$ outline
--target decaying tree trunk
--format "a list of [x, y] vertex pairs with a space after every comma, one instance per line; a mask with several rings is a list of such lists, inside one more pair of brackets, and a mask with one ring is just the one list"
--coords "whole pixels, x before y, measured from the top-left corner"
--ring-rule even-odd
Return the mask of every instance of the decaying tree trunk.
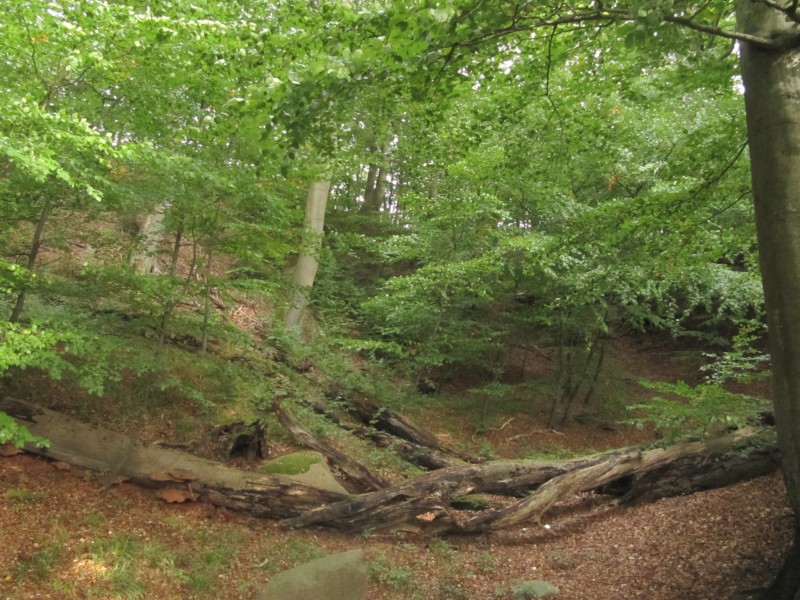
[[443, 445], [432, 433], [420, 427], [404, 416], [390, 409], [377, 405], [361, 394], [355, 393], [349, 398], [353, 414], [362, 422], [375, 428], [389, 433], [422, 447], [436, 450], [447, 455], [454, 456], [465, 461], [471, 461], [469, 457]]
[[[555, 503], [573, 494], [615, 484], [631, 497], [675, 495], [731, 483], [733, 472], [739, 480], [762, 475], [779, 468], [777, 449], [770, 432], [736, 434], [704, 442], [693, 442], [649, 450], [624, 449], [568, 461], [497, 461], [440, 469], [389, 487], [357, 496], [347, 496], [297, 483], [288, 476], [266, 476], [227, 467], [186, 453], [145, 444], [26, 403], [0, 398], [0, 410], [10, 414], [34, 433], [51, 441], [49, 449], [29, 448], [34, 452], [94, 470], [109, 472], [112, 478], [119, 474], [146, 486], [165, 488], [186, 499], [199, 499], [265, 517], [283, 519], [291, 526], [323, 525], [350, 531], [412, 527], [422, 533], [473, 533], [513, 526], [538, 518]], [[534, 491], [508, 507], [475, 513], [457, 513], [451, 503], [463, 496], [482, 493], [520, 494]], [[660, 484], [671, 479], [681, 484], [668, 488]], [[649, 474], [659, 472], [659, 478], [652, 482]]]
[[[753, 468], [742, 467], [743, 479], [773, 472], [780, 465], [774, 442], [765, 441], [765, 435], [739, 434], [704, 442], [692, 442], [645, 451], [636, 448], [620, 450], [576, 460], [545, 463], [533, 461], [497, 461], [460, 468], [451, 468], [435, 471], [390, 488], [348, 499], [309, 511], [289, 521], [292, 526], [322, 524], [348, 530], [396, 528], [408, 523], [424, 523], [424, 531], [433, 533], [452, 532], [468, 533], [500, 529], [538, 518], [556, 502], [579, 492], [588, 491], [627, 477], [634, 477], [659, 469], [667, 470], [674, 465], [681, 469], [682, 461], [702, 459], [696, 463], [701, 471], [717, 471], [721, 465], [737, 461], [754, 464]], [[528, 497], [507, 508], [486, 512], [468, 520], [458, 520], [450, 508], [450, 500], [464, 495], [480, 493], [496, 493], [509, 487], [535, 489]], [[684, 486], [673, 492], [662, 488], [662, 496], [687, 492]], [[700, 489], [713, 488], [713, 480], [707, 480]]]
[[268, 454], [268, 446], [266, 438], [266, 427], [259, 419], [249, 424], [239, 421], [214, 427], [211, 433], [213, 442], [216, 450], [215, 455], [227, 459], [237, 457], [241, 457], [250, 462], [266, 458]]
[[294, 482], [290, 476], [266, 476], [233, 468], [186, 453], [140, 442], [121, 434], [91, 426], [60, 414], [31, 404], [6, 398], [0, 398], [0, 410], [13, 417], [33, 433], [50, 441], [48, 448], [25, 447], [30, 452], [62, 461], [84, 468], [107, 473], [107, 482], [123, 477], [145, 486], [173, 491], [176, 498], [200, 500], [270, 518], [288, 518], [302, 514], [305, 510], [343, 499], [347, 496]]
[[354, 435], [370, 441], [380, 447], [391, 449], [407, 462], [429, 470], [433, 470], [463, 465], [465, 461], [451, 457], [437, 449], [426, 447], [385, 432], [364, 427], [353, 431]]
[[305, 429], [297, 419], [280, 401], [276, 401], [274, 407], [280, 422], [286, 430], [290, 432], [294, 439], [302, 445], [317, 451], [326, 456], [335, 468], [340, 470], [363, 490], [378, 490], [389, 486], [389, 481], [375, 473], [324, 441], [318, 438]]
[[[544, 483], [525, 499], [507, 508], [483, 514], [457, 526], [458, 530], [467, 532], [502, 529], [533, 520], [538, 521], [545, 512], [557, 502], [577, 493], [593, 490], [626, 477], [646, 475], [658, 469], [668, 470], [687, 461], [694, 463], [699, 472], [719, 471], [721, 465], [741, 459], [744, 451], [752, 452], [758, 459], [748, 466], [747, 473], [765, 474], [776, 470], [779, 464], [776, 446], [769, 448], [765, 454], [771, 459], [763, 462], [764, 456], [757, 449], [765, 440], [750, 433], [734, 435], [707, 441], [690, 442], [644, 451], [637, 449], [624, 450], [606, 460], [596, 464], [573, 470], [553, 478]], [[677, 489], [661, 488], [661, 497], [684, 493], [685, 487]], [[713, 478], [706, 479], [700, 478], [706, 485], [689, 491], [712, 488]]]
[[318, 403], [307, 401], [303, 404], [331, 421], [344, 430], [359, 438], [367, 440], [383, 448], [389, 448], [406, 461], [428, 470], [432, 470], [455, 466], [464, 465], [464, 460], [454, 458], [438, 450], [421, 445], [387, 432], [377, 430], [370, 426], [353, 426], [342, 421], [337, 414]]

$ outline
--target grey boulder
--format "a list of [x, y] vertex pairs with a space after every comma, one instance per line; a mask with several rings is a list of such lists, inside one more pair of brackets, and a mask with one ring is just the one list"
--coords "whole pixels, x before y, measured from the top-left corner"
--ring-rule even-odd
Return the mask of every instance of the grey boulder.
[[367, 591], [367, 569], [362, 550], [354, 550], [336, 554], [314, 560], [278, 574], [271, 578], [267, 584], [256, 597], [256, 600], [365, 600]]

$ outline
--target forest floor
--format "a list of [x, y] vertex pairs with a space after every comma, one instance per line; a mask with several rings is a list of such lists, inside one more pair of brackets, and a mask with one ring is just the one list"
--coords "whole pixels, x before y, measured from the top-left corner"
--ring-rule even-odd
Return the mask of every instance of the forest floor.
[[[617, 506], [589, 495], [555, 506], [542, 522], [489, 535], [425, 540], [403, 530], [384, 534], [347, 535], [323, 529], [288, 530], [277, 523], [201, 503], [166, 504], [150, 490], [124, 483], [102, 492], [101, 476], [23, 454], [0, 458], [0, 599], [123, 598], [169, 599], [210, 598], [223, 600], [251, 598], [273, 574], [324, 554], [358, 548], [365, 550], [370, 572], [369, 600], [406, 599], [410, 600], [511, 599], [515, 581], [543, 578], [559, 587], [563, 600], [647, 599], [652, 600], [714, 600], [734, 598], [737, 593], [766, 585], [776, 572], [791, 541], [793, 522], [780, 473], [721, 489], [634, 506]], [[494, 427], [476, 437], [474, 426], [459, 421], [458, 411], [439, 410], [437, 420], [422, 419], [443, 425], [437, 433], [456, 442], [477, 448], [488, 443], [499, 456], [525, 455], [533, 449], [600, 450], [644, 441], [649, 433], [627, 427], [612, 429], [576, 423], [556, 433], [545, 430], [541, 416], [493, 414]], [[673, 380], [692, 366], [628, 348], [627, 366], [654, 379]]]

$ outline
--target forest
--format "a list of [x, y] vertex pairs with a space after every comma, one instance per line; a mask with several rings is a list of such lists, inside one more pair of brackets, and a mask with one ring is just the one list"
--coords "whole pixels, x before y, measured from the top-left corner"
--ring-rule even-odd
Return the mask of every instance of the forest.
[[[740, 521], [770, 534], [761, 550], [733, 550], [739, 542], [716, 540], [715, 584], [645, 581], [635, 590], [578, 576], [584, 563], [602, 564], [586, 538], [581, 550], [546, 547], [541, 574], [561, 580], [562, 598], [728, 598], [799, 599], [800, 546], [793, 514], [800, 510], [800, 186], [800, 13], [790, 0], [233, 0], [24, 0], [6, 3], [0, 29], [0, 457], [0, 593], [13, 597], [246, 598], [279, 570], [342, 548], [367, 547], [372, 598], [530, 598], [524, 587], [499, 579], [496, 544], [508, 544], [509, 573], [526, 560], [524, 545], [555, 544], [586, 528], [576, 510], [620, 529], [621, 545], [653, 506], [680, 520], [696, 495], [737, 506], [737, 488], [758, 499]], [[331, 474], [323, 483], [293, 477], [320, 460]], [[238, 553], [247, 545], [269, 555], [250, 566]], [[274, 551], [250, 536], [264, 526], [276, 542]], [[49, 515], [51, 526], [36, 532], [36, 515]], [[748, 556], [766, 552], [760, 564], [747, 566]], [[633, 578], [657, 572], [642, 563]]]

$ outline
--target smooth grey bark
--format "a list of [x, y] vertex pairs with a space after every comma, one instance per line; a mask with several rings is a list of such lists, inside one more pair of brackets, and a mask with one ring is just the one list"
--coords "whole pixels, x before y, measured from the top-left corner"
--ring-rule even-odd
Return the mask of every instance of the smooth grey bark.
[[304, 245], [298, 258], [293, 275], [294, 290], [291, 304], [284, 320], [284, 324], [287, 328], [294, 329], [298, 328], [301, 324], [304, 312], [309, 300], [308, 293], [314, 282], [318, 266], [317, 254], [319, 249], [324, 228], [325, 212], [331, 183], [325, 179], [313, 183], [310, 187], [307, 198], [304, 225], [305, 233]]
[[164, 233], [164, 217], [166, 209], [166, 205], [161, 205], [156, 208], [154, 212], [146, 216], [140, 232], [140, 241], [134, 254], [131, 258], [130, 263], [136, 273], [144, 275], [144, 274], [159, 273], [157, 256], [159, 252], [161, 243]]
[[[740, 56], [745, 95], [752, 181], [761, 269], [765, 297], [774, 383], [774, 411], [789, 500], [796, 517], [800, 517], [800, 49], [797, 42], [800, 37], [800, 26], [784, 13], [751, 0], [739, 0], [737, 4], [737, 20], [740, 31], [774, 42], [772, 47], [746, 42], [741, 45]], [[800, 536], [796, 530], [794, 547], [781, 574], [764, 597], [779, 599], [800, 599], [800, 571], [789, 562], [797, 560]], [[790, 4], [785, 2], [788, 11], [792, 11]]]

